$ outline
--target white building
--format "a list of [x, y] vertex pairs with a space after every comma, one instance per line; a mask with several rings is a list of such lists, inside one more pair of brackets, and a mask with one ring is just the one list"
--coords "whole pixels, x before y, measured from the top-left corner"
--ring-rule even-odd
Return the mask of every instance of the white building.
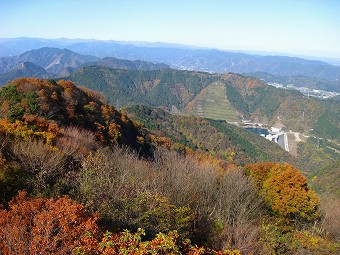
[[281, 129], [280, 128], [272, 127], [271, 128], [271, 132], [274, 133], [280, 133], [281, 131]]

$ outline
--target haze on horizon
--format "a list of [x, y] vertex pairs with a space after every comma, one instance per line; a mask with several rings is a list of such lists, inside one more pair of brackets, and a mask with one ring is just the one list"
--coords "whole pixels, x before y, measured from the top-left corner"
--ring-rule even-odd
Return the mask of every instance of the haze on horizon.
[[338, 31], [340, 26], [340, 1], [334, 0], [287, 0], [283, 1], [265, 0], [241, 0], [237, 1], [221, 0], [174, 0], [170, 1], [144, 0], [118, 0], [114, 1], [104, 0], [44, 0], [0, 0], [0, 38], [30, 37], [39, 38], [75, 38], [124, 41], [137, 41], [175, 43], [228, 50], [279, 52], [295, 55], [300, 55], [335, 58], [340, 58], [340, 35]]

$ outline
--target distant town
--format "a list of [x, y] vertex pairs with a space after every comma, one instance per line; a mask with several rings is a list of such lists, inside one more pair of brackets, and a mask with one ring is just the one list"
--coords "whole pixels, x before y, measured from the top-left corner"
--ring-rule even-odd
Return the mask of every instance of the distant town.
[[274, 82], [268, 82], [267, 84], [271, 86], [273, 86], [277, 88], [287, 89], [300, 91], [303, 94], [309, 97], [314, 97], [321, 98], [325, 99], [333, 97], [340, 95], [340, 93], [335, 92], [331, 92], [322, 90], [312, 89], [305, 87], [297, 87], [292, 84], [286, 85]]

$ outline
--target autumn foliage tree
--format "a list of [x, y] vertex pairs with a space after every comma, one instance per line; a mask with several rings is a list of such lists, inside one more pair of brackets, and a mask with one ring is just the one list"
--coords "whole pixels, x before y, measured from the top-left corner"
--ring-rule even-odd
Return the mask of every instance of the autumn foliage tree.
[[41, 197], [29, 198], [25, 192], [20, 192], [9, 204], [9, 210], [0, 210], [0, 254], [6, 255], [23, 254], [31, 255], [36, 254], [70, 254], [73, 249], [82, 244], [82, 240], [83, 236], [90, 232], [95, 236], [98, 232], [98, 228], [96, 223], [97, 217], [91, 214], [81, 205], [66, 197], [61, 197], [57, 199], [45, 199]]
[[309, 221], [317, 218], [317, 210], [319, 203], [319, 198], [314, 192], [314, 191], [308, 188], [306, 179], [293, 165], [265, 162], [263, 163], [258, 163], [244, 166], [248, 174], [256, 183], [260, 191], [260, 192], [267, 204], [275, 214], [288, 220], [296, 220], [301, 219]]
[[143, 241], [143, 238], [146, 234], [143, 229], [139, 228], [134, 234], [125, 229], [123, 232], [115, 234], [107, 231], [99, 242], [95, 240], [94, 241], [92, 236], [85, 236], [84, 240], [87, 241], [85, 245], [75, 248], [74, 253], [76, 255], [113, 255], [118, 254], [141, 255], [153, 254], [174, 255], [179, 255], [183, 254], [192, 255], [241, 255], [240, 251], [227, 249], [223, 251], [217, 251], [202, 247], [191, 245], [190, 240], [186, 240], [185, 242], [179, 242], [179, 236], [177, 231], [172, 231], [167, 234], [159, 233], [151, 240], [147, 241]]

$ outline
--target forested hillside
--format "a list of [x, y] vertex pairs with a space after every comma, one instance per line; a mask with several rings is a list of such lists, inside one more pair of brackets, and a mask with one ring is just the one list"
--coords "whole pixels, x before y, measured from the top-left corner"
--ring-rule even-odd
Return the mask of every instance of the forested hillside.
[[229, 74], [224, 77], [227, 88], [226, 92], [229, 100], [237, 110], [244, 114], [247, 118], [256, 119], [263, 123], [268, 123], [273, 126], [276, 123], [282, 125], [291, 130], [323, 137], [339, 141], [340, 137], [340, 129], [338, 121], [340, 118], [340, 106], [339, 102], [331, 99], [324, 100], [307, 97], [298, 92], [280, 89], [269, 86], [256, 79], [243, 77], [239, 75]]
[[179, 108], [183, 107], [196, 95], [204, 88], [213, 82], [220, 78], [218, 75], [209, 75], [205, 73], [174, 70], [172, 69], [148, 71], [136, 70], [120, 70], [99, 66], [91, 66], [80, 69], [67, 78], [77, 84], [81, 84], [91, 89], [102, 92], [113, 105], [118, 99], [120, 105], [136, 104], [145, 104], [153, 106], [169, 106], [174, 105]]
[[[340, 106], [339, 101], [331, 99], [323, 100], [305, 96], [299, 92], [275, 88], [256, 79], [235, 74], [222, 75], [174, 70], [150, 71], [140, 71], [118, 70], [93, 66], [78, 70], [70, 78], [76, 83], [85, 85], [95, 90], [102, 91], [113, 104], [120, 107], [127, 105], [140, 104], [152, 106], [160, 106], [171, 112], [184, 114], [225, 121], [234, 122], [242, 118], [277, 127], [301, 133], [307, 136], [330, 140], [326, 147], [317, 148], [317, 143], [312, 144], [297, 141], [297, 163], [293, 164], [304, 166], [303, 170], [310, 180], [318, 178], [313, 184], [320, 191], [334, 194], [338, 194], [337, 177], [337, 171], [333, 170], [339, 161], [338, 144], [340, 137], [340, 128], [338, 122], [340, 118]], [[195, 128], [201, 126], [197, 124], [184, 126], [188, 128], [186, 135], [182, 134], [176, 136], [177, 131], [170, 128], [174, 126], [171, 118], [188, 118], [165, 115], [158, 116], [163, 124], [158, 129], [162, 134], [181, 141], [186, 147], [216, 152], [222, 150], [218, 154], [222, 155], [225, 150], [220, 140], [216, 140], [218, 145], [201, 145], [212, 138], [200, 139], [207, 136], [207, 132], [201, 132], [201, 137]], [[243, 148], [249, 154], [244, 157], [253, 162], [255, 155], [261, 160], [268, 160], [278, 161], [287, 158], [279, 153], [273, 153], [276, 149], [268, 149], [266, 156], [256, 154], [254, 147], [250, 146], [247, 150]], [[150, 128], [154, 120], [143, 113], [142, 122]], [[263, 141], [260, 147], [263, 152], [267, 141]], [[242, 157], [243, 152], [239, 152], [234, 158]], [[243, 133], [236, 137], [245, 137], [248, 135]], [[193, 144], [192, 137], [196, 137], [196, 141]], [[330, 177], [323, 178], [325, 172]], [[294, 142], [296, 137], [290, 137]], [[224, 159], [228, 157], [226, 152]], [[329, 186], [326, 190], [323, 186]]]
[[159, 108], [152, 108], [145, 106], [132, 106], [121, 109], [126, 111], [131, 118], [140, 122], [151, 131], [161, 136], [165, 136], [173, 140], [173, 149], [184, 152], [190, 150], [196, 153], [201, 153], [203, 157], [209, 155], [213, 155], [217, 158], [227, 161], [232, 164], [241, 165], [252, 163], [267, 161], [278, 162], [288, 162], [295, 165], [299, 165], [299, 161], [283, 150], [276, 144], [236, 126], [229, 124], [224, 121], [205, 119], [182, 115], [173, 115]]
[[151, 106], [163, 106], [169, 109], [174, 106], [184, 113], [194, 115], [216, 119], [231, 121], [237, 121], [236, 115], [272, 126], [276, 124], [289, 130], [336, 140], [340, 140], [340, 129], [338, 123], [340, 116], [340, 105], [338, 100], [323, 100], [307, 97], [296, 91], [278, 89], [268, 85], [256, 79], [234, 74], [223, 75], [174, 70], [141, 71], [131, 70], [119, 70], [96, 66], [92, 66], [79, 69], [68, 78], [77, 84], [81, 84], [94, 90], [102, 92], [110, 102], [118, 106], [137, 104], [143, 104]]
[[[0, 125], [0, 250], [2, 254], [202, 254], [226, 254], [230, 255], [249, 254], [339, 254], [339, 241], [338, 200], [320, 199], [307, 183], [306, 178], [292, 164], [265, 162], [241, 166], [211, 154], [204, 156], [194, 148], [182, 154], [168, 148], [177, 147], [169, 139], [150, 132], [140, 124], [104, 102], [101, 96], [91, 90], [76, 87], [72, 82], [21, 78], [0, 89], [1, 116]], [[247, 138], [236, 138], [240, 134], [228, 125], [189, 117], [194, 123], [208, 125], [217, 134], [230, 134], [229, 138], [221, 137], [228, 152], [236, 152], [247, 147], [234, 147], [233, 141], [242, 141], [257, 146]], [[183, 125], [173, 134], [180, 137], [181, 132], [191, 140], [185, 146], [192, 144], [195, 138], [186, 134], [186, 129]], [[174, 126], [181, 122], [172, 117], [168, 123]], [[161, 116], [165, 112], [144, 108]], [[258, 152], [261, 158], [268, 152]]]

